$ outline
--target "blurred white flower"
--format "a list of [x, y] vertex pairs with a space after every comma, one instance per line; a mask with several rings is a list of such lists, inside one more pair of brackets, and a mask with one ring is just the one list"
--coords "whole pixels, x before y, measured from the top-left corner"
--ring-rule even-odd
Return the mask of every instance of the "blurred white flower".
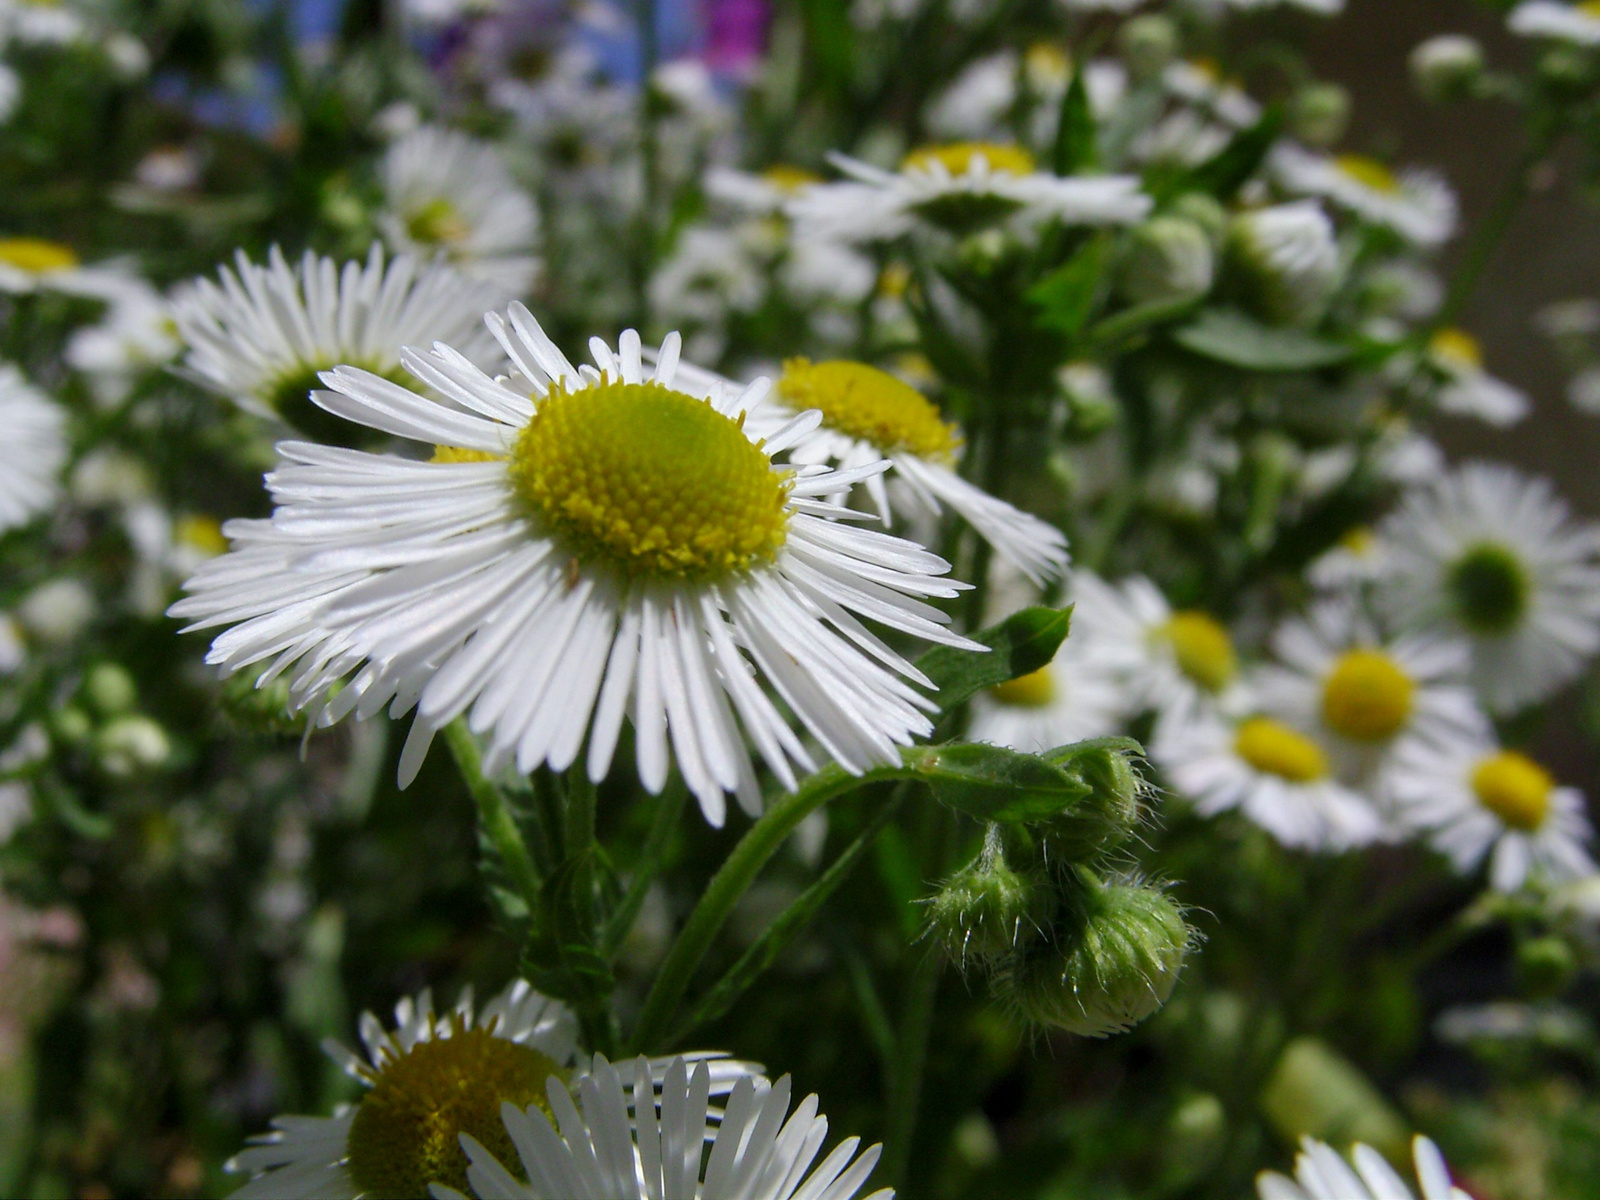
[[1427, 352], [1430, 362], [1447, 377], [1437, 394], [1437, 402], [1441, 410], [1452, 414], [1474, 417], [1497, 427], [1505, 427], [1521, 421], [1529, 412], [1530, 402], [1524, 392], [1496, 378], [1483, 369], [1483, 355], [1478, 341], [1461, 329], [1451, 327], [1438, 330], [1429, 341]]
[[1600, 13], [1589, 3], [1568, 4], [1557, 0], [1526, 0], [1514, 8], [1507, 17], [1507, 29], [1518, 35], [1559, 40], [1585, 46], [1600, 45]]
[[1408, 168], [1397, 175], [1375, 159], [1354, 155], [1334, 157], [1313, 152], [1286, 142], [1280, 142], [1269, 157], [1269, 169], [1283, 188], [1292, 194], [1324, 198], [1371, 224], [1387, 227], [1409, 242], [1427, 249], [1441, 245], [1455, 233], [1458, 209], [1455, 194], [1439, 174], [1420, 168]]
[[67, 456], [66, 413], [58, 404], [26, 380], [19, 369], [10, 363], [0, 363], [0, 466], [0, 533], [23, 524], [50, 507], [59, 491], [58, 477]]

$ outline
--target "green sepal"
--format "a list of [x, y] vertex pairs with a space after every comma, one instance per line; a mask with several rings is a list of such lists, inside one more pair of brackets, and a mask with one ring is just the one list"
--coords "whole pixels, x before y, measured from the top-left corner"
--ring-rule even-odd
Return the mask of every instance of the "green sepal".
[[990, 648], [986, 653], [941, 646], [925, 652], [914, 664], [939, 688], [936, 698], [943, 711], [950, 711], [983, 689], [1035, 672], [1051, 662], [1069, 633], [1072, 605], [1057, 609], [1037, 605], [1019, 611], [998, 624], [973, 634], [973, 640]]

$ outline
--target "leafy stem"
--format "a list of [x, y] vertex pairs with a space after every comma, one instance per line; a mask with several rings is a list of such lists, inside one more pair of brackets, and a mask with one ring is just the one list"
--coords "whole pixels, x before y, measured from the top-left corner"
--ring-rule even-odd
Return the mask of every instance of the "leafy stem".
[[481, 828], [495, 849], [513, 886], [526, 904], [530, 913], [537, 912], [540, 902], [541, 880], [502, 790], [483, 774], [481, 752], [475, 738], [461, 717], [444, 727], [445, 737], [458, 769], [478, 809]]

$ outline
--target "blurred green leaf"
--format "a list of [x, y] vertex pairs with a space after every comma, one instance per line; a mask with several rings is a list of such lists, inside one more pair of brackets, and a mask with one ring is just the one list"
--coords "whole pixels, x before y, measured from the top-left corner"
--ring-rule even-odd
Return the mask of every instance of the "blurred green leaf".
[[1065, 262], [1027, 290], [1027, 300], [1036, 308], [1035, 322], [1039, 327], [1073, 337], [1083, 328], [1101, 298], [1109, 253], [1109, 240], [1103, 236], [1090, 239]]
[[999, 624], [974, 634], [972, 639], [990, 648], [987, 653], [938, 646], [922, 655], [915, 664], [939, 689], [937, 699], [944, 711], [951, 710], [981, 690], [1037, 671], [1052, 661], [1069, 632], [1072, 606], [1059, 609], [1037, 606], [1024, 609]]
[[1349, 349], [1300, 330], [1269, 327], [1234, 309], [1207, 309], [1192, 323], [1177, 330], [1173, 336], [1178, 343], [1195, 354], [1247, 370], [1266, 371], [1291, 371], [1312, 370], [1340, 363], [1350, 357]]
[[1053, 166], [1055, 174], [1062, 176], [1076, 174], [1094, 166], [1097, 159], [1096, 125], [1080, 65], [1073, 73], [1070, 84], [1062, 99], [1056, 138], [1053, 150]]

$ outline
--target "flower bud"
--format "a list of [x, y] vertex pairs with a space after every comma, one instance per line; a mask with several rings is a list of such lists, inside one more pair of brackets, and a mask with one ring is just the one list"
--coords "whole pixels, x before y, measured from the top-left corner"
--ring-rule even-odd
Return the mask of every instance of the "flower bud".
[[1197, 1179], [1211, 1169], [1223, 1147], [1227, 1132], [1227, 1113], [1221, 1101], [1214, 1093], [1202, 1092], [1185, 1097], [1169, 1115], [1161, 1144], [1161, 1157], [1166, 1170], [1166, 1182], [1170, 1185]]
[[123, 777], [164, 766], [171, 756], [171, 743], [163, 728], [149, 717], [139, 714], [117, 717], [101, 729], [95, 740], [95, 755], [100, 767], [110, 775]]
[[1176, 26], [1170, 18], [1160, 14], [1147, 14], [1134, 18], [1123, 25], [1117, 36], [1118, 51], [1131, 76], [1137, 81], [1146, 81], [1158, 77], [1176, 56], [1179, 49], [1179, 34]]
[[74, 640], [94, 616], [95, 602], [92, 594], [85, 584], [73, 578], [58, 578], [38, 586], [24, 598], [17, 612], [18, 619], [26, 631], [42, 642], [59, 645]]
[[1081, 863], [1126, 839], [1138, 825], [1142, 816], [1141, 801], [1150, 788], [1135, 766], [1138, 744], [1123, 738], [1105, 738], [1061, 747], [1042, 756], [1070, 777], [1085, 784], [1089, 794], [1068, 809], [1041, 822], [1036, 828], [1047, 838], [1049, 857], [1065, 865]]
[[1120, 413], [1120, 406], [1107, 372], [1098, 364], [1086, 360], [1063, 365], [1056, 372], [1056, 381], [1065, 402], [1069, 428], [1072, 435], [1081, 438], [1093, 437], [1115, 423]]
[[82, 689], [83, 698], [101, 717], [112, 717], [128, 711], [133, 708], [137, 700], [137, 687], [130, 673], [118, 663], [102, 662], [94, 665], [86, 675]]
[[281, 676], [264, 685], [258, 685], [258, 676], [251, 672], [242, 672], [228, 677], [222, 684], [220, 702], [222, 714], [238, 729], [245, 732], [267, 734], [298, 734], [305, 729], [306, 716], [303, 712], [295, 713], [289, 710], [290, 693], [287, 681]]
[[1537, 70], [1540, 79], [1546, 87], [1564, 97], [1578, 98], [1591, 86], [1594, 72], [1593, 56], [1589, 48], [1560, 43], [1547, 49], [1539, 59]]
[[1129, 1029], [1157, 1011], [1171, 995], [1193, 936], [1178, 905], [1163, 892], [1142, 884], [1126, 882], [1097, 883], [1083, 871], [1084, 884], [1075, 892], [1063, 937], [1065, 955], [1059, 947], [1042, 944], [1025, 956], [999, 984], [1019, 1018], [1090, 1037], [1101, 1037]]
[[1516, 947], [1516, 977], [1523, 994], [1534, 999], [1554, 997], [1565, 991], [1576, 973], [1578, 964], [1572, 949], [1563, 938], [1551, 934], [1525, 940]]
[[1229, 236], [1229, 250], [1249, 301], [1264, 318], [1276, 324], [1310, 323], [1319, 317], [1342, 277], [1342, 265], [1332, 223], [1315, 201], [1300, 201], [1247, 212], [1235, 218]]
[[970, 960], [992, 967], [1028, 939], [1037, 936], [1036, 914], [1039, 888], [1036, 881], [1011, 869], [1004, 857], [998, 826], [990, 826], [981, 855], [950, 878], [928, 903], [927, 929], [954, 964], [965, 969]]
[[1405, 1155], [1408, 1132], [1403, 1119], [1359, 1069], [1320, 1040], [1303, 1036], [1287, 1044], [1261, 1093], [1261, 1107], [1268, 1120], [1287, 1144], [1293, 1144], [1305, 1135], [1336, 1142], [1363, 1141], [1396, 1161]]
[[1414, 48], [1409, 57], [1409, 66], [1414, 86], [1426, 100], [1437, 103], [1469, 96], [1482, 74], [1485, 63], [1482, 48], [1474, 38], [1460, 34], [1441, 34], [1425, 40]]
[[1169, 211], [1172, 216], [1184, 218], [1200, 226], [1206, 233], [1214, 249], [1221, 247], [1226, 237], [1229, 219], [1226, 210], [1215, 198], [1205, 192], [1192, 191], [1184, 193], [1171, 203]]
[[1214, 275], [1214, 257], [1210, 241], [1201, 225], [1182, 217], [1158, 216], [1137, 227], [1131, 235], [1131, 244], [1121, 265], [1118, 289], [1130, 303], [1141, 304], [1197, 297], [1210, 290]]
[[52, 737], [59, 745], [70, 747], [82, 746], [93, 734], [93, 723], [87, 713], [75, 705], [65, 705], [51, 712], [47, 723]]
[[1329, 83], [1313, 83], [1300, 88], [1293, 97], [1290, 110], [1291, 126], [1295, 135], [1308, 144], [1319, 147], [1327, 147], [1337, 143], [1344, 134], [1348, 125], [1351, 103], [1348, 92], [1340, 85]]

